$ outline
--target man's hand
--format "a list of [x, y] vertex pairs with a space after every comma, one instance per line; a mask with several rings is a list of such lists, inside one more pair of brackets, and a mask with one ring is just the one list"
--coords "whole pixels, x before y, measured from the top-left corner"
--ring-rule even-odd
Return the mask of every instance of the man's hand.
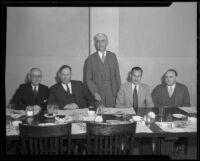
[[34, 105], [33, 107], [34, 111], [34, 115], [39, 113], [41, 109], [41, 107], [37, 105]]
[[97, 93], [95, 93], [94, 96], [95, 100], [100, 101], [101, 101], [101, 96]]
[[78, 109], [79, 108], [77, 104], [76, 103], [73, 103], [65, 105], [63, 109], [70, 110]]

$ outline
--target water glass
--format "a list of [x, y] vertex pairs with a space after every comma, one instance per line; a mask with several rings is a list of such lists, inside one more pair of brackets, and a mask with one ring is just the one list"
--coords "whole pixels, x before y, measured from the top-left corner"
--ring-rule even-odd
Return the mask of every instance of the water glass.
[[7, 107], [9, 112], [12, 113], [15, 108], [15, 104], [9, 104]]
[[97, 115], [103, 115], [104, 113], [104, 106], [102, 105], [101, 104], [98, 108]]
[[54, 108], [54, 114], [57, 115], [58, 113], [59, 106], [55, 104], [54, 106], [53, 104]]
[[48, 104], [47, 107], [47, 113], [49, 114], [53, 114], [54, 112], [54, 105], [50, 104]]
[[31, 106], [27, 106], [26, 109], [26, 116], [28, 117], [32, 117], [34, 114], [34, 108]]
[[159, 110], [160, 122], [163, 122], [163, 120], [165, 113], [165, 107], [160, 107]]

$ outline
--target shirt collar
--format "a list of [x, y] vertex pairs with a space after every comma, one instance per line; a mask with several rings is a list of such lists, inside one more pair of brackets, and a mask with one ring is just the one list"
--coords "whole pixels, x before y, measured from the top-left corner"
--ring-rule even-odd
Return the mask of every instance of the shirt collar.
[[[99, 51], [98, 52], [99, 55], [102, 59], [103, 53], [103, 52]], [[106, 56], [107, 51], [104, 51], [104, 54]]]
[[35, 86], [33, 85], [31, 84], [33, 91], [36, 86], [36, 90], [38, 91], [39, 85]]
[[[176, 85], [176, 83], [172, 85], [172, 89], [174, 89]], [[167, 85], [168, 90], [169, 88], [171, 87]]]
[[68, 85], [70, 92], [71, 94], [71, 80], [66, 86], [66, 84], [65, 84], [61, 82], [61, 84], [65, 90], [67, 90], [67, 86]]
[[[135, 86], [135, 84], [131, 83], [132, 85], [132, 90], [134, 90]], [[138, 93], [139, 85], [138, 83], [136, 88], [137, 90]]]

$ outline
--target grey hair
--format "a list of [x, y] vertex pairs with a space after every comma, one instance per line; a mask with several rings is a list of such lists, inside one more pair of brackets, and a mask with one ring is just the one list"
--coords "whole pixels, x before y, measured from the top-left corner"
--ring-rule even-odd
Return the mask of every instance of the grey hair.
[[102, 33], [99, 33], [94, 36], [94, 41], [96, 41], [98, 37], [103, 36], [108, 42], [108, 36], [106, 34]]

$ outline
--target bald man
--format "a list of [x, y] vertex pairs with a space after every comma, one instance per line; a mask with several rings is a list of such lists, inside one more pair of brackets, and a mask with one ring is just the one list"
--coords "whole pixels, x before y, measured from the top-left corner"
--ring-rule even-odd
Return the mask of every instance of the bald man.
[[18, 110], [25, 110], [27, 106], [38, 106], [43, 109], [46, 109], [47, 100], [48, 96], [48, 87], [44, 85], [40, 84], [40, 83], [42, 79], [42, 74], [41, 69], [37, 68], [32, 68], [29, 73], [28, 76], [29, 82], [24, 84], [21, 84], [14, 95], [11, 101], [12, 104], [15, 104], [15, 109]]
[[114, 107], [118, 90], [121, 84], [121, 81], [118, 63], [117, 59], [116, 54], [106, 50], [108, 43], [108, 36], [102, 33], [99, 33], [94, 36], [94, 40], [95, 44], [96, 52], [89, 56], [87, 60], [86, 69], [86, 83], [90, 91], [94, 97], [98, 106], [99, 103], [107, 107]]

